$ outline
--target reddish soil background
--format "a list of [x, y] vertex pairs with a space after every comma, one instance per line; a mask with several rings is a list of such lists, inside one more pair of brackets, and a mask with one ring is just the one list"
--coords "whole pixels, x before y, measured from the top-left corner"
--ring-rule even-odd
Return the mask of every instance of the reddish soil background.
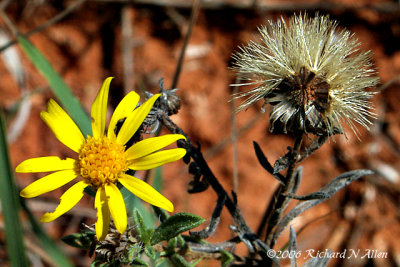
[[[347, 140], [342, 136], [330, 141], [303, 163], [303, 180], [298, 194], [303, 195], [316, 191], [342, 172], [362, 168], [369, 168], [378, 172], [354, 183], [337, 194], [330, 200], [309, 210], [294, 220], [292, 224], [296, 231], [309, 224], [298, 236], [298, 251], [331, 249], [335, 252], [352, 249], [372, 249], [389, 254], [385, 259], [370, 258], [334, 259], [330, 266], [400, 266], [399, 184], [400, 158], [399, 88], [400, 58], [400, 10], [397, 1], [372, 0], [368, 1], [339, 0], [326, 2], [310, 1], [253, 1], [225, 0], [223, 5], [212, 5], [212, 1], [204, 1], [191, 35], [177, 86], [182, 105], [179, 113], [171, 118], [196, 142], [200, 142], [211, 168], [227, 191], [233, 190], [233, 144], [221, 145], [225, 140], [230, 138], [232, 126], [230, 97], [235, 76], [230, 69], [232, 52], [255, 37], [258, 25], [281, 16], [287, 18], [295, 12], [307, 9], [309, 14], [328, 14], [356, 35], [362, 43], [362, 49], [373, 50], [373, 60], [381, 78], [381, 92], [372, 99], [378, 117], [370, 131], [361, 129], [361, 141], [348, 130]], [[116, 76], [112, 83], [110, 113], [126, 92], [132, 90], [157, 92], [159, 79], [164, 78], [166, 89], [171, 85], [190, 15], [190, 1], [169, 1], [165, 6], [163, 1], [141, 1], [134, 5], [109, 1], [87, 1], [60, 21], [30, 36], [30, 40], [39, 48], [65, 80], [88, 111], [104, 77]], [[257, 140], [271, 163], [285, 154], [293, 139], [283, 135], [273, 135], [268, 132], [268, 113], [259, 115], [261, 103], [235, 116], [236, 129], [241, 129], [256, 118], [256, 122], [238, 135], [238, 185], [236, 189], [239, 205], [248, 224], [255, 232], [277, 183], [257, 162], [252, 142]], [[8, 118], [8, 129], [12, 129], [16, 116], [13, 110], [23, 95], [29, 92], [30, 112], [21, 132], [10, 141], [10, 152], [13, 167], [25, 159], [47, 155], [72, 156], [72, 152], [60, 144], [38, 116], [50, 98], [54, 98], [46, 82], [17, 46], [13, 46], [19, 54], [26, 85], [24, 90], [18, 85], [2, 60], [0, 64], [0, 104]], [[191, 212], [209, 220], [217, 198], [211, 189], [199, 194], [187, 194], [190, 177], [182, 161], [164, 166], [164, 183], [163, 194], [174, 203], [176, 212]], [[18, 1], [7, 6], [5, 12], [20, 32], [25, 33], [48, 21], [71, 5], [73, 1], [54, 1], [44, 4], [40, 1]], [[71, 213], [43, 226], [56, 241], [65, 235], [78, 231], [82, 222], [90, 224], [96, 220], [92, 201], [86, 196]], [[37, 216], [54, 209], [66, 187], [27, 201]], [[229, 239], [232, 234], [227, 227], [233, 222], [225, 209], [216, 234], [207, 241], [214, 243]], [[89, 266], [90, 259], [80, 251], [59, 242], [77, 266]], [[41, 176], [16, 174], [18, 186], [23, 187]], [[123, 29], [133, 30], [129, 39], [132, 45], [128, 53], [122, 49]], [[4, 33], [12, 39], [11, 29], [2, 16], [0, 25]], [[1, 237], [1, 265], [6, 265], [4, 237]], [[286, 230], [275, 248], [281, 248], [289, 239]], [[133, 72], [124, 76], [127, 64], [133, 68]], [[122, 26], [126, 19], [122, 14], [129, 15], [128, 26]], [[245, 253], [244, 247], [240, 245], [238, 253]], [[129, 52], [134, 55], [124, 63]]]

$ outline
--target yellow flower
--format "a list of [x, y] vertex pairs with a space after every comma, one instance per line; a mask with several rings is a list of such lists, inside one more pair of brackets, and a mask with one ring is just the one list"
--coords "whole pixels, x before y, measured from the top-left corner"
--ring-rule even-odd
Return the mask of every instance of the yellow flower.
[[[184, 135], [172, 134], [149, 138], [138, 142], [127, 148], [125, 145], [139, 128], [159, 96], [159, 93], [153, 96], [136, 109], [140, 96], [133, 91], [126, 95], [116, 108], [111, 118], [107, 132], [105, 128], [108, 95], [111, 78], [106, 78], [91, 108], [92, 128], [93, 136], [89, 136], [85, 139], [78, 127], [65, 111], [53, 100], [49, 101], [47, 111], [42, 111], [40, 115], [43, 120], [51, 129], [59, 141], [77, 153], [77, 157], [62, 159], [54, 156], [34, 158], [26, 160], [16, 167], [16, 172], [24, 173], [45, 172], [53, 172], [29, 185], [20, 192], [21, 197], [31, 198], [56, 189], [70, 182], [79, 176], [82, 178], [68, 189], [60, 198], [60, 203], [54, 212], [44, 214], [41, 218], [41, 222], [51, 222], [68, 211], [79, 202], [83, 195], [84, 189], [89, 186], [96, 190], [95, 206], [97, 210], [96, 235], [99, 240], [103, 240], [109, 231], [110, 215], [113, 219], [117, 230], [122, 233], [127, 229], [127, 216], [124, 200], [116, 184], [118, 182], [142, 200], [171, 212], [174, 210], [173, 204], [167, 199], [145, 182], [125, 173], [129, 170], [148, 170], [179, 159], [185, 155], [185, 149], [179, 148], [158, 151], [180, 139], [185, 139]], [[117, 134], [115, 134], [116, 123], [126, 118]]]

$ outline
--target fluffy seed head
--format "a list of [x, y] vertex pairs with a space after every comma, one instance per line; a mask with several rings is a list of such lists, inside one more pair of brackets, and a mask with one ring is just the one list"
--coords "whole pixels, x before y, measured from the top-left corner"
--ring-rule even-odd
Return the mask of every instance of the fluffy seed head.
[[267, 25], [259, 28], [261, 43], [251, 41], [247, 46], [241, 47], [239, 52], [233, 55], [234, 63], [233, 68], [244, 82], [236, 85], [251, 85], [256, 86], [249, 91], [236, 94], [234, 98], [248, 97], [238, 108], [238, 111], [245, 109], [261, 99], [272, 106], [270, 117], [270, 131], [277, 133], [296, 133], [300, 132], [311, 133], [318, 135], [332, 135], [344, 132], [341, 122], [347, 123], [357, 135], [358, 132], [353, 121], [357, 122], [368, 129], [374, 114], [369, 109], [369, 100], [374, 93], [365, 89], [375, 86], [379, 80], [372, 69], [370, 51], [364, 52], [359, 51], [359, 42], [349, 31], [337, 29], [337, 22], [331, 20], [326, 16], [317, 16], [311, 19], [306, 14], [298, 16], [294, 15], [287, 24], [282, 18], [276, 22], [269, 21]]

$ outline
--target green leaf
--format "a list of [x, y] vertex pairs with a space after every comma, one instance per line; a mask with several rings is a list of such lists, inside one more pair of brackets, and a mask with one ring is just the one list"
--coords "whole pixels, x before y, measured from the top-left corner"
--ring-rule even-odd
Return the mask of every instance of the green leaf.
[[131, 263], [131, 266], [140, 267], [144, 266], [146, 267], [149, 265], [146, 262], [138, 258], [134, 259]]
[[197, 266], [197, 264], [198, 264], [204, 259], [200, 257], [199, 259], [198, 257], [198, 259], [191, 262], [192, 267], [193, 266]]
[[109, 263], [108, 262], [104, 262], [104, 260], [102, 259], [96, 259], [91, 263], [91, 267], [113, 267], [116, 265], [113, 262]]
[[91, 127], [90, 118], [64, 81], [44, 56], [30, 41], [23, 37], [20, 34], [17, 38], [20, 45], [25, 54], [40, 72], [48, 82], [50, 87], [58, 100], [78, 126], [81, 130], [84, 136], [91, 135]]
[[93, 242], [94, 241], [95, 233], [90, 231], [84, 231], [80, 233], [76, 233], [62, 237], [61, 240], [65, 243], [73, 247], [74, 247], [86, 250], [90, 249]]
[[180, 255], [175, 253], [169, 259], [172, 263], [174, 267], [192, 267], [192, 265], [188, 262]]
[[153, 186], [157, 191], [161, 193], [162, 191], [163, 184], [162, 171], [162, 166], [155, 168], [155, 170]]
[[139, 211], [143, 219], [144, 224], [148, 227], [151, 228], [155, 227], [155, 218], [153, 214], [148, 210], [144, 204], [144, 202], [137, 197], [124, 187], [123, 186], [120, 190], [123, 196], [126, 206], [128, 213], [129, 214], [133, 214], [132, 213], [135, 208]]
[[142, 251], [142, 247], [140, 243], [136, 243], [138, 244], [130, 245], [128, 248], [128, 253], [127, 258], [128, 256], [128, 261], [131, 261], [129, 260], [137, 257], [139, 256]]
[[170, 266], [166, 258], [158, 258], [158, 260], [155, 265], [157, 267], [170, 267]]
[[182, 247], [182, 248], [186, 246], [186, 242], [182, 236], [178, 236], [177, 239], [177, 246]]
[[149, 246], [145, 247], [144, 251], [147, 256], [151, 259], [155, 260], [157, 256], [157, 254], [155, 250], [152, 246]]
[[234, 259], [233, 255], [227, 251], [226, 250], [222, 250], [220, 251], [221, 257], [221, 265], [222, 267], [226, 267], [230, 265], [230, 264]]
[[155, 206], [151, 206], [153, 207], [153, 211], [154, 211], [157, 217], [160, 221], [161, 223], [165, 221], [166, 219], [170, 217], [169, 213], [165, 210]]
[[164, 221], [161, 225], [156, 228], [154, 233], [152, 237], [151, 244], [153, 245], [158, 243], [164, 240], [168, 240], [178, 235], [183, 232], [187, 231], [194, 228], [198, 226], [205, 221], [204, 219], [199, 216], [193, 214], [187, 213], [182, 212], [171, 216]]
[[0, 189], [0, 193], [2, 212], [5, 230], [5, 235], [7, 251], [11, 266], [28, 266], [27, 257], [26, 259], [25, 248], [23, 242], [22, 229], [19, 214], [20, 207], [19, 205], [17, 189], [14, 181], [13, 172], [10, 164], [6, 134], [3, 113], [0, 112]]
[[151, 238], [154, 231], [153, 228], [148, 228], [145, 223], [142, 216], [138, 209], [135, 208], [133, 214], [132, 219], [133, 217], [133, 221], [137, 228], [136, 229], [137, 233], [140, 238], [140, 240], [146, 244], [149, 244]]
[[140, 238], [143, 239], [143, 235], [144, 235], [147, 229], [147, 228], [143, 221], [143, 218], [138, 210], [138, 209], [135, 208], [133, 211], [133, 221], [136, 227], [136, 231]]
[[171, 254], [175, 253], [175, 249], [177, 246], [177, 238], [172, 238], [168, 240], [168, 241], [166, 252], [169, 254]]

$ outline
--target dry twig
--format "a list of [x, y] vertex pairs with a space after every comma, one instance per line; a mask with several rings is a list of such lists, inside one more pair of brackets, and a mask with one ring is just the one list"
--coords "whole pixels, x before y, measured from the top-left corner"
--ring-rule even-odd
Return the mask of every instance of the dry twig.
[[[235, 1], [217, 0], [211, 1], [202, 1], [201, 5], [203, 9], [223, 9], [227, 8], [234, 9], [244, 9], [255, 10], [264, 12], [279, 11], [291, 12], [301, 10], [317, 10], [336, 11], [340, 10], [353, 11], [358, 11], [361, 9], [372, 10], [381, 13], [392, 14], [396, 14], [400, 13], [400, 7], [398, 3], [392, 2], [387, 2], [370, 4], [350, 5], [341, 3], [324, 1], [316, 2], [302, 2], [292, 1], [288, 2], [278, 1], [273, 2], [269, 1], [243, 1], [239, 0]], [[190, 1], [184, 0], [89, 0], [93, 2], [111, 3], [130, 3], [151, 5], [181, 8], [191, 8], [192, 5]]]
[[[51, 19], [24, 34], [21, 35], [26, 38], [27, 38], [32, 35], [43, 30], [52, 25], [58, 22], [64, 18], [76, 9], [86, 1], [87, 0], [77, 0], [76, 2], [72, 4], [67, 8], [55, 16]], [[4, 50], [17, 43], [17, 39], [16, 41], [15, 39], [0, 47], [0, 53], [4, 51]], [[1, 14], [3, 19], [8, 20], [8, 17], [3, 10], [0, 9]], [[12, 25], [8, 23], [10, 27]], [[15, 32], [15, 34], [17, 33], [19, 32]]]

